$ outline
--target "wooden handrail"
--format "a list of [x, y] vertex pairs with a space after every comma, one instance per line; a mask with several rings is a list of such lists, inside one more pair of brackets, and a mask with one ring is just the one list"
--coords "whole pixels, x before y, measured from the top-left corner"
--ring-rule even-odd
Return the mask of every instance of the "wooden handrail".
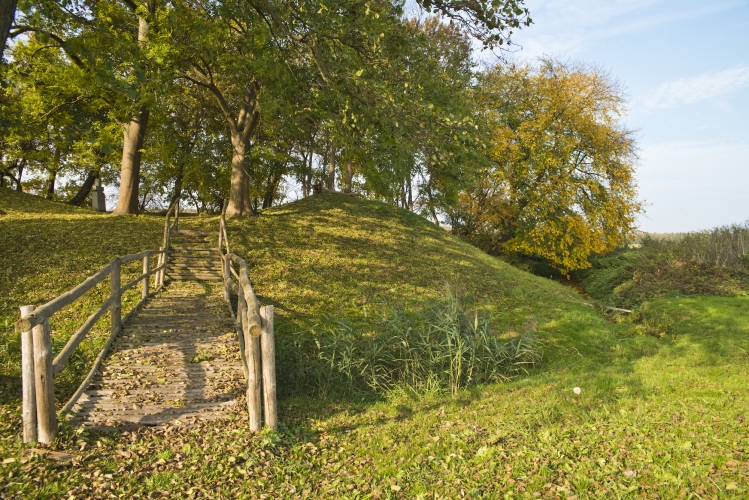
[[[179, 198], [168, 209], [165, 220], [164, 245], [158, 250], [150, 249], [134, 254], [119, 257], [72, 289], [39, 307], [21, 306], [22, 317], [15, 324], [16, 330], [21, 333], [23, 344], [22, 354], [23, 378], [23, 398], [24, 442], [37, 440], [48, 445], [55, 437], [57, 430], [54, 395], [54, 377], [60, 373], [75, 350], [106, 311], [110, 311], [111, 327], [109, 340], [100, 353], [87, 377], [72, 397], [63, 408], [62, 413], [69, 411], [89, 384], [98, 367], [125, 323], [140, 307], [149, 296], [150, 276], [155, 276], [157, 291], [163, 287], [165, 273], [168, 263], [170, 233], [177, 224], [179, 213]], [[109, 275], [111, 283], [111, 294], [70, 338], [58, 355], [52, 359], [49, 317], [74, 302], [90, 290], [105, 280]], [[140, 300], [125, 317], [121, 319], [122, 295], [142, 282], [143, 286]], [[143, 273], [123, 286], [120, 282], [121, 265], [143, 259]], [[156, 269], [150, 269], [152, 255], [159, 255]], [[174, 227], [169, 225], [170, 215], [173, 211], [175, 215]]]
[[62, 294], [56, 298], [37, 308], [30, 314], [18, 320], [15, 325], [16, 332], [21, 332], [28, 331], [41, 323], [44, 319], [49, 317], [61, 309], [75, 301], [92, 288], [102, 282], [109, 274], [111, 270], [112, 264], [110, 263], [95, 274], [90, 277], [74, 288]]
[[[259, 431], [262, 427], [263, 414], [267, 426], [273, 429], [277, 429], [275, 362], [275, 355], [273, 325], [273, 306], [266, 306], [261, 308], [249, 278], [246, 260], [231, 252], [227, 233], [225, 217], [226, 203], [219, 220], [218, 250], [220, 255], [225, 297], [236, 325], [242, 358], [244, 372], [247, 382], [247, 401], [250, 427], [250, 431]], [[233, 291], [237, 296], [237, 310], [235, 315], [230, 299]], [[235, 271], [232, 264], [238, 265], [239, 270]], [[236, 277], [237, 281], [233, 280], [232, 276]]]

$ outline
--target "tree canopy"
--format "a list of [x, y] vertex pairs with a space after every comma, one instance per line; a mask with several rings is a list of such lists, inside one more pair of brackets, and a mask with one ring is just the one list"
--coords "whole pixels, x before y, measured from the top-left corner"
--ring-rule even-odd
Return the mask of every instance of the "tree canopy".
[[0, 184], [81, 205], [97, 178], [120, 188], [114, 214], [138, 213], [181, 197], [198, 210], [217, 211], [225, 206], [229, 216], [251, 216], [285, 199], [292, 190], [308, 196], [318, 189], [353, 191], [418, 212], [436, 222], [447, 214], [457, 232], [491, 252], [514, 251], [549, 259], [562, 270], [582, 267], [591, 253], [601, 253], [621, 243], [632, 228], [639, 206], [631, 170], [636, 150], [630, 133], [619, 126], [615, 116], [624, 109], [621, 92], [606, 75], [585, 67], [542, 61], [539, 67], [502, 65], [482, 71], [471, 56], [476, 45], [504, 50], [516, 30], [532, 24], [523, 0], [420, 0], [422, 17], [406, 17], [402, 2], [359, 0], [332, 1], [232, 0], [183, 2], [172, 0], [119, 0], [107, 3], [72, 0], [21, 0], [7, 33], [10, 41], [0, 71], [4, 84], [0, 108]]
[[537, 69], [530, 66], [498, 66], [483, 75], [476, 99], [481, 115], [488, 127], [489, 163], [482, 171], [474, 189], [464, 192], [452, 217], [455, 228], [491, 252], [512, 251], [545, 258], [562, 271], [587, 267], [590, 254], [603, 254], [622, 245], [633, 229], [636, 215], [643, 208], [637, 197], [634, 169], [636, 151], [633, 133], [621, 125], [619, 118], [625, 110], [622, 90], [615, 81], [595, 67], [567, 64], [544, 58]]

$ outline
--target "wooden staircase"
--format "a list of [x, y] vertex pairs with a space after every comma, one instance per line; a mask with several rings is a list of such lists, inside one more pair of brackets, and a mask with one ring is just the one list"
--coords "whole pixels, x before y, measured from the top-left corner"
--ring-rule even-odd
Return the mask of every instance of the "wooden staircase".
[[169, 264], [167, 271], [167, 278], [178, 281], [196, 280], [201, 281], [222, 281], [221, 257], [215, 248], [210, 247], [207, 238], [209, 233], [197, 231], [188, 231], [182, 230], [172, 232], [174, 240], [171, 246]]
[[124, 424], [149, 425], [172, 423], [188, 424], [199, 419], [211, 419], [232, 412], [242, 412], [243, 408], [234, 408], [236, 399], [246, 388], [235, 325], [226, 302], [222, 299], [223, 289], [220, 254], [208, 245], [207, 233], [196, 231], [173, 231], [165, 288], [147, 302], [143, 308], [125, 325], [93, 381], [73, 409], [71, 420], [84, 425], [96, 427], [120, 427]]

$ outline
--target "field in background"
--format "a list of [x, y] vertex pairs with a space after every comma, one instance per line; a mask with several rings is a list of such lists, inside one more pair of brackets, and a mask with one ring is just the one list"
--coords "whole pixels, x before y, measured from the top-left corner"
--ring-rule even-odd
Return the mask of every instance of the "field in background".
[[[377, 498], [496, 497], [507, 493], [521, 498], [673, 496], [745, 497], [749, 491], [748, 393], [749, 299], [745, 297], [666, 298], [646, 302], [651, 314], [675, 319], [664, 336], [650, 335], [627, 322], [608, 321], [570, 288], [521, 271], [485, 255], [415, 215], [381, 203], [325, 195], [270, 210], [258, 218], [229, 222], [232, 250], [245, 257], [262, 303], [276, 305], [278, 338], [323, 331], [344, 323], [365, 336], [373, 334], [392, 308], [418, 316], [443, 298], [447, 288], [460, 297], [463, 313], [481, 311], [498, 339], [532, 333], [541, 343], [544, 361], [526, 375], [501, 383], [480, 385], [453, 395], [446, 389], [416, 393], [395, 387], [374, 397], [355, 392], [321, 394], [320, 380], [287, 379], [279, 409], [281, 430], [250, 436], [241, 400], [233, 417], [198, 428], [174, 427], [105, 434], [64, 428], [54, 449], [75, 456], [72, 461], [55, 462], [24, 449], [20, 442], [20, 391], [14, 393], [17, 357], [13, 331], [3, 331], [3, 397], [0, 418], [0, 495], [7, 498], [76, 496], [229, 497], [237, 493], [272, 498]], [[117, 256], [159, 244], [163, 220], [155, 217], [109, 217], [38, 201], [40, 208], [24, 212], [2, 197], [0, 224], [16, 232], [2, 241], [9, 252], [2, 265], [20, 279], [0, 281], [0, 294], [8, 301], [2, 312], [12, 323], [17, 302], [43, 302], [34, 292], [44, 285], [52, 298]], [[185, 226], [215, 230], [216, 218], [185, 218]], [[86, 311], [70, 311], [69, 324], [79, 324]], [[25, 226], [46, 237], [25, 237]], [[67, 323], [59, 324], [57, 334], [64, 338]], [[40, 269], [17, 263], [41, 261]]]

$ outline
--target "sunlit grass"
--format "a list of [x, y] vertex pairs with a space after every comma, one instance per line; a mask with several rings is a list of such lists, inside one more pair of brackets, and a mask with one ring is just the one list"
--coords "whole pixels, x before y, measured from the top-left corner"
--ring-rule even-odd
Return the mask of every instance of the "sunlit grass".
[[[374, 328], [388, 307], [419, 314], [443, 297], [446, 285], [463, 299], [467, 312], [480, 308], [491, 320], [491, 332], [504, 339], [531, 332], [543, 343], [543, 364], [514, 380], [452, 392], [391, 390], [376, 400], [351, 396], [313, 397], [280, 387], [288, 395], [279, 402], [280, 431], [250, 435], [242, 400], [234, 417], [192, 428], [142, 429], [134, 433], [105, 435], [65, 428], [55, 448], [77, 455], [78, 461], [62, 465], [28, 453], [20, 443], [17, 406], [1, 407], [2, 456], [16, 461], [0, 464], [2, 497], [57, 497], [70, 492], [77, 497], [146, 496], [161, 489], [168, 496], [302, 498], [502, 498], [579, 498], [690, 497], [745, 498], [749, 492], [749, 404], [746, 387], [749, 371], [749, 297], [703, 297], [655, 300], [646, 304], [649, 314], [674, 320], [663, 337], [638, 334], [633, 324], [608, 322], [572, 290], [515, 269], [481, 253], [420, 218], [384, 204], [332, 196], [318, 196], [269, 211], [259, 218], [230, 221], [229, 232], [234, 251], [246, 258], [262, 303], [277, 306], [277, 337], [344, 319], [360, 331]], [[112, 233], [134, 220], [159, 234], [161, 219], [110, 218]], [[185, 226], [215, 230], [216, 218], [186, 218]], [[52, 227], [67, 219], [52, 218], [48, 222]], [[139, 248], [148, 241], [131, 242]], [[101, 255], [102, 265], [112, 257]]]

